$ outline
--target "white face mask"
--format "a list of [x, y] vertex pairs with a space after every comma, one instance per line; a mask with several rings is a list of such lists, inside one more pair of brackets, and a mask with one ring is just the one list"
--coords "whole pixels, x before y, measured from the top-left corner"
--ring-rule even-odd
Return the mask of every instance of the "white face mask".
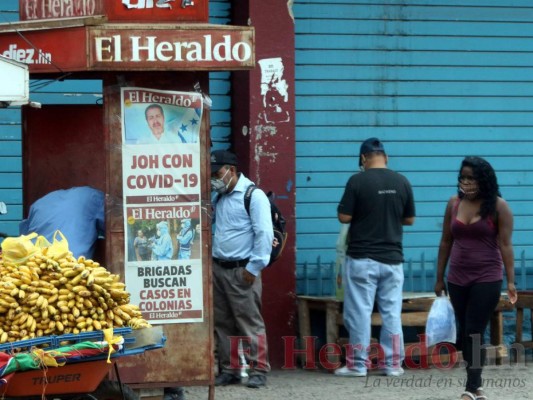
[[229, 185], [233, 177], [231, 178], [227, 184], [224, 182], [224, 178], [225, 178], [230, 169], [227, 169], [225, 174], [220, 178], [211, 178], [211, 191], [213, 191], [221, 195], [225, 194], [227, 191]]
[[459, 186], [459, 190], [462, 194], [463, 192], [464, 197], [470, 200], [472, 200], [476, 198], [478, 194], [479, 190], [477, 183], [473, 183], [467, 184], [460, 183]]
[[478, 196], [479, 192], [479, 187], [478, 183], [473, 174], [469, 169], [461, 170], [461, 174], [458, 178], [459, 182], [458, 187], [459, 185], [459, 192], [462, 193], [463, 197], [470, 200], [474, 200]]

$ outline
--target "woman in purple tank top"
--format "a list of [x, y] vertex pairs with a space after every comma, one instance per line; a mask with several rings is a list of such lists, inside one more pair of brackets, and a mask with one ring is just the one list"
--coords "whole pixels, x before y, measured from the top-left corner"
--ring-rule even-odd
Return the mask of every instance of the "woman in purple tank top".
[[445, 212], [442, 235], [438, 255], [437, 278], [435, 289], [437, 296], [447, 292], [444, 277], [446, 267], [449, 261], [449, 271], [447, 275], [447, 287], [454, 310], [458, 326], [457, 337], [457, 347], [462, 350], [466, 368], [467, 376], [465, 392], [461, 396], [461, 400], [486, 400], [482, 385], [481, 375], [486, 355], [483, 337], [490, 318], [498, 304], [502, 287], [503, 268], [506, 272], [508, 296], [511, 302], [516, 302], [517, 294], [514, 282], [514, 257], [512, 244], [513, 216], [508, 204], [502, 199], [494, 170], [487, 161], [479, 157], [466, 157], [462, 162], [458, 179], [458, 194], [449, 199]]

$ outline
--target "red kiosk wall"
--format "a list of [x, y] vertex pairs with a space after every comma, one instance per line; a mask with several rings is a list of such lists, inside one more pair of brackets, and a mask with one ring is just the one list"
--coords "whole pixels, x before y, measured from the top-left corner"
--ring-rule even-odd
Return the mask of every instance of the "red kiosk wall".
[[[103, 107], [99, 105], [52, 105], [44, 106], [40, 109], [27, 107], [23, 107], [22, 119], [23, 123], [23, 177], [24, 217], [28, 215], [29, 208], [36, 200], [52, 191], [60, 189], [66, 189], [76, 186], [91, 186], [105, 192], [105, 147], [103, 123]], [[98, 240], [94, 258], [99, 261], [103, 261], [105, 252], [104, 242]]]
[[23, 107], [23, 177], [25, 216], [29, 207], [37, 199], [54, 190], [87, 185], [105, 191], [105, 147], [103, 125], [103, 107], [98, 105], [55, 105], [44, 106], [40, 109]]
[[[295, 167], [294, 42], [294, 22], [286, 0], [253, 1], [249, 0], [240, 3], [238, 7], [233, 7], [233, 23], [239, 25], [252, 21], [255, 28], [256, 52], [256, 66], [254, 70], [234, 72], [232, 76], [232, 145], [239, 158], [241, 170], [253, 181], [266, 190], [273, 190], [277, 196], [276, 202], [287, 220], [288, 241], [281, 258], [263, 272], [263, 314], [266, 325], [270, 360], [273, 368], [278, 368], [284, 365], [285, 349], [283, 337], [296, 335], [296, 308], [295, 293], [296, 278], [295, 265]], [[279, 59], [274, 65], [283, 65], [282, 79], [288, 84], [288, 99], [279, 103], [280, 109], [276, 115], [265, 116], [273, 110], [267, 106], [270, 100], [279, 101], [279, 93], [273, 92], [274, 100], [261, 92], [262, 77], [261, 62], [268, 59]]]
[[[122, 86], [148, 87], [155, 89], [193, 91], [196, 83], [208, 93], [208, 74], [204, 72], [192, 73], [160, 72], [133, 72], [129, 73], [102, 73], [104, 97], [103, 106], [88, 106], [72, 105], [45, 106], [41, 109], [26, 108], [23, 115], [24, 203], [27, 208], [38, 198], [53, 190], [83, 185], [94, 186], [106, 193], [106, 238], [101, 249], [101, 257], [94, 257], [115, 274], [124, 275], [124, 226], [122, 196], [122, 160], [121, 151], [122, 139], [120, 90]], [[203, 115], [200, 141], [201, 145], [202, 221], [202, 244], [204, 303], [204, 322], [198, 323], [166, 324], [163, 329], [167, 340], [164, 349], [118, 359], [122, 381], [135, 388], [169, 387], [183, 385], [210, 385], [214, 379], [214, 352], [211, 291], [210, 218], [206, 210], [210, 210], [209, 173], [209, 110], [205, 109]]]

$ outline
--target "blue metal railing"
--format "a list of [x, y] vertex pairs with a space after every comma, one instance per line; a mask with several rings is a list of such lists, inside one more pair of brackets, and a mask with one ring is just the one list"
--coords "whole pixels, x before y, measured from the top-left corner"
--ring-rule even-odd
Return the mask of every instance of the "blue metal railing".
[[[322, 262], [320, 255], [315, 263], [305, 262], [302, 264], [297, 265], [296, 276], [296, 292], [298, 295], [321, 296], [335, 296], [336, 290], [337, 274], [334, 261]], [[411, 258], [404, 262], [404, 272], [405, 276], [404, 287], [404, 291], [413, 292], [433, 292], [437, 263], [436, 258], [432, 260], [427, 260], [426, 256], [423, 252], [418, 260]], [[515, 261], [515, 279], [518, 290], [524, 290], [533, 289], [533, 265], [529, 266], [525, 251], [522, 251], [520, 255]], [[504, 272], [504, 288], [506, 284], [506, 277]], [[528, 261], [533, 264], [533, 260]]]
[[[303, 295], [325, 297], [335, 297], [337, 281], [335, 263], [334, 261], [323, 262], [319, 256], [315, 264], [306, 262], [297, 266], [296, 277], [296, 295]], [[405, 276], [404, 291], [409, 292], [433, 292], [437, 263], [437, 259], [427, 260], [425, 254], [421, 254], [419, 261], [412, 258], [404, 262], [404, 272]], [[525, 251], [522, 251], [519, 257], [515, 259], [515, 281], [518, 290], [524, 290], [533, 289], [533, 260], [527, 260]], [[515, 310], [504, 312], [504, 343], [509, 345], [514, 342], [516, 323]], [[524, 310], [524, 318], [523, 333], [525, 337], [531, 337], [532, 333], [531, 320], [529, 316], [529, 310]], [[504, 283], [502, 287], [506, 288], [506, 277], [504, 272]]]

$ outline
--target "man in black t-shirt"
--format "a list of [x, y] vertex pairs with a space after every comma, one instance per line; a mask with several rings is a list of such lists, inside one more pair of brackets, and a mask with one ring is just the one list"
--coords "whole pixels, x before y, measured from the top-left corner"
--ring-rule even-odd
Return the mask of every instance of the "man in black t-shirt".
[[388, 376], [399, 376], [403, 374], [402, 364], [404, 356], [404, 348], [401, 318], [403, 279], [403, 249], [402, 245], [403, 225], [413, 225], [415, 217], [415, 207], [411, 185], [405, 177], [387, 168], [387, 157], [382, 142], [376, 138], [369, 138], [363, 142], [360, 149], [359, 162], [362, 172], [354, 175], [348, 180], [343, 196], [338, 206], [338, 218], [340, 222], [350, 224], [348, 246], [344, 269], [344, 321], [350, 337], [350, 344], [353, 348], [348, 347], [346, 356], [347, 366], [335, 370], [337, 376], [366, 376], [370, 366], [367, 349], [370, 344], [371, 318], [374, 302], [376, 302], [383, 321], [380, 336], [381, 356], [378, 367]]

